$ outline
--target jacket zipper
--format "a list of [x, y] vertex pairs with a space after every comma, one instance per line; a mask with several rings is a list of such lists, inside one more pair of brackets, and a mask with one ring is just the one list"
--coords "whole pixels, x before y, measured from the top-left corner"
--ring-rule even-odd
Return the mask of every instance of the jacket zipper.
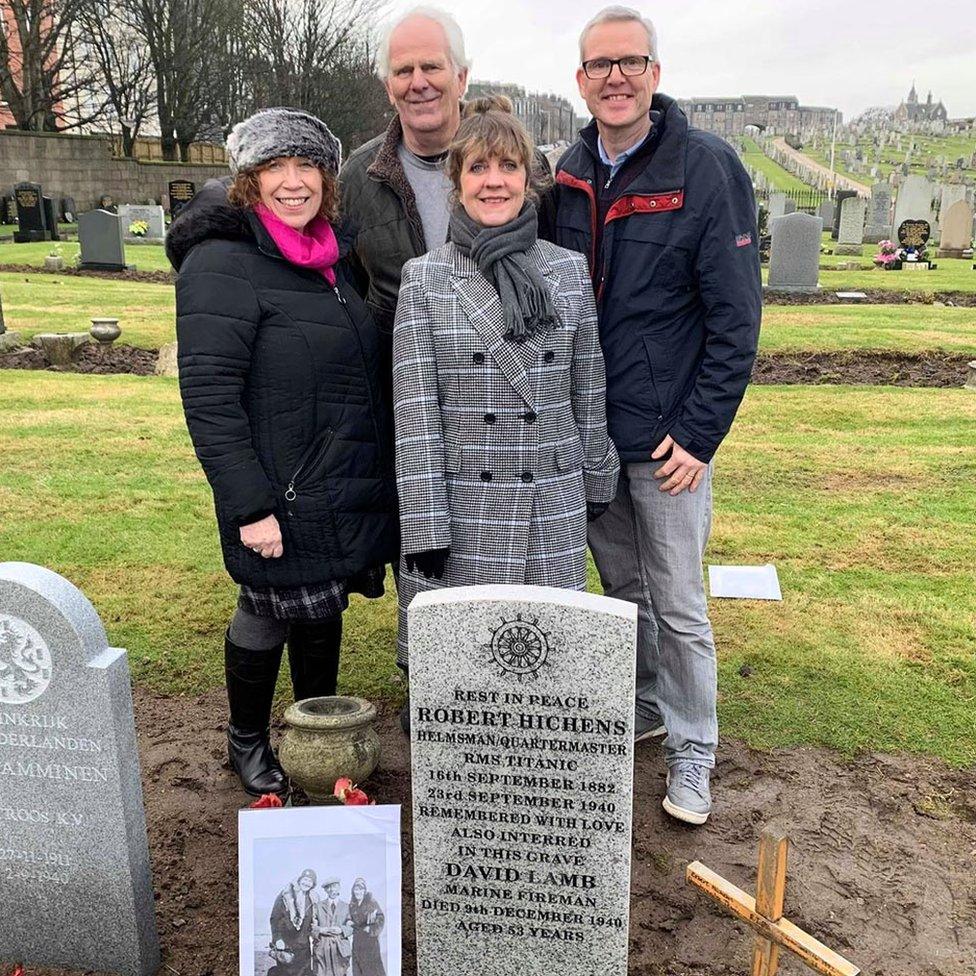
[[300, 459], [298, 466], [290, 478], [284, 496], [286, 500], [293, 501], [297, 496], [296, 486], [301, 475], [313, 459], [321, 455], [329, 445], [334, 437], [335, 431], [330, 427], [325, 430], [322, 435], [316, 438]]

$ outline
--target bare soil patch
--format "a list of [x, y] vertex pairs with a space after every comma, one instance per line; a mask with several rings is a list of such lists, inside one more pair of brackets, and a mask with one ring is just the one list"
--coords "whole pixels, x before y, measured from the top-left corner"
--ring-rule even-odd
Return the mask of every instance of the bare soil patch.
[[965, 383], [971, 355], [936, 352], [917, 354], [880, 351], [853, 351], [760, 355], [753, 368], [752, 383], [762, 384], [791, 385], [797, 384], [881, 385], [958, 388]]
[[[841, 277], [837, 283], [824, 284], [825, 279], [821, 279], [822, 291], [815, 293], [795, 293], [764, 289], [764, 304], [778, 306], [870, 304], [878, 305], [937, 304], [953, 307], [976, 307], [976, 293], [954, 291], [929, 293], [917, 292], [906, 292], [878, 289], [867, 289], [855, 287], [845, 287]], [[856, 302], [838, 297], [837, 291], [862, 292], [866, 297]], [[821, 269], [821, 274], [841, 276], [844, 272]]]
[[[939, 762], [906, 756], [864, 755], [850, 762], [813, 747], [760, 753], [735, 742], [724, 742], [713, 779], [716, 810], [706, 827], [686, 829], [661, 811], [665, 768], [655, 743], [638, 745], [635, 770], [630, 976], [739, 976], [749, 971], [752, 932], [714, 907], [683, 882], [685, 866], [696, 858], [745, 889], [754, 890], [757, 843], [761, 828], [774, 820], [787, 828], [792, 839], [785, 915], [875, 976], [971, 976], [976, 969], [976, 769], [954, 771]], [[249, 802], [224, 764], [224, 698], [221, 689], [193, 699], [161, 697], [136, 689], [136, 715], [165, 975], [228, 976], [237, 972], [236, 813]], [[382, 765], [365, 787], [379, 803], [403, 803], [404, 902], [404, 974], [415, 973], [412, 879], [409, 748], [391, 711], [381, 716]], [[28, 976], [78, 976], [82, 974], [31, 969]], [[808, 971], [787, 960], [780, 971], [796, 976]]]
[[102, 347], [92, 342], [80, 347], [74, 362], [66, 366], [52, 366], [43, 351], [29, 346], [6, 354], [0, 354], [0, 369], [28, 369], [96, 374], [112, 374], [121, 373], [139, 375], [153, 375], [159, 351], [121, 344], [108, 347]]
[[119, 272], [92, 270], [88, 270], [72, 267], [68, 267], [58, 270], [50, 270], [41, 266], [22, 264], [0, 264], [0, 272], [22, 273], [33, 275], [38, 274], [73, 277], [91, 277], [119, 281], [170, 284], [175, 282], [175, 272], [167, 270], [130, 270]]

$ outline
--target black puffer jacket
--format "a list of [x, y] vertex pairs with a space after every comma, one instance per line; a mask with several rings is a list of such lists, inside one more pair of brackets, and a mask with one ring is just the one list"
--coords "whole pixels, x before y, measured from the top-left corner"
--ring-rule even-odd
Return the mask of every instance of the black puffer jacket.
[[[225, 566], [235, 581], [255, 587], [293, 587], [346, 578], [368, 567], [395, 558], [398, 549], [391, 416], [382, 392], [377, 329], [359, 296], [346, 279], [344, 260], [337, 267], [339, 285], [335, 290], [320, 274], [287, 263], [255, 214], [229, 205], [217, 192], [176, 219], [167, 237], [167, 253], [177, 272], [177, 321], [180, 385], [190, 437], [213, 491]], [[239, 527], [273, 512], [281, 525], [284, 556], [268, 560], [241, 545]], [[340, 230], [340, 255], [348, 247]]]

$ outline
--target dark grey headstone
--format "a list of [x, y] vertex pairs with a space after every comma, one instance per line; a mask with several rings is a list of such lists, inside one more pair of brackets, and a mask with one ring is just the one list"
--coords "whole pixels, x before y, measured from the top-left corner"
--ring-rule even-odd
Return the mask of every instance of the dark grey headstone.
[[120, 218], [116, 215], [104, 210], [94, 210], [80, 215], [78, 222], [81, 253], [81, 267], [88, 269], [122, 271], [126, 268]]
[[192, 181], [184, 179], [170, 180], [167, 186], [167, 192], [171, 217], [175, 219], [179, 213], [194, 197], [196, 193], [195, 185]]
[[775, 218], [771, 222], [771, 243], [768, 288], [775, 290], [798, 292], [819, 292], [819, 262], [822, 227], [821, 218], [803, 213], [794, 213]]
[[44, 568], [23, 563], [0, 563], [0, 833], [3, 839], [0, 866], [0, 959], [20, 960], [27, 964], [148, 976], [157, 970], [160, 961], [126, 651], [108, 647], [104, 627], [88, 599], [66, 579]]
[[53, 241], [59, 241], [61, 240], [58, 228], [57, 214], [55, 209], [53, 200], [49, 197], [44, 196], [42, 200], [44, 210], [45, 220], [49, 234], [49, 239]]
[[50, 231], [46, 219], [42, 187], [35, 183], [23, 182], [14, 187], [14, 196], [17, 213], [18, 229], [14, 234], [14, 242], [23, 243], [50, 240]]
[[636, 605], [573, 591], [527, 586], [483, 586], [445, 589], [418, 594], [409, 610], [414, 854], [418, 976], [440, 976], [449, 973], [495, 976], [557, 974], [564, 976], [627, 976], [636, 642]]

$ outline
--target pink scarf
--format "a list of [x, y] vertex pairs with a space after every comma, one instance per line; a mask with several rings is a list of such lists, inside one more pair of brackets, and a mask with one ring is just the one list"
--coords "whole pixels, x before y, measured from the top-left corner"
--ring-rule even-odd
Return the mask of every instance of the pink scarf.
[[320, 272], [335, 287], [336, 281], [334, 266], [339, 258], [338, 244], [332, 227], [324, 218], [316, 217], [300, 232], [284, 222], [263, 204], [258, 203], [254, 209], [265, 228], [273, 239], [283, 257], [292, 264]]

